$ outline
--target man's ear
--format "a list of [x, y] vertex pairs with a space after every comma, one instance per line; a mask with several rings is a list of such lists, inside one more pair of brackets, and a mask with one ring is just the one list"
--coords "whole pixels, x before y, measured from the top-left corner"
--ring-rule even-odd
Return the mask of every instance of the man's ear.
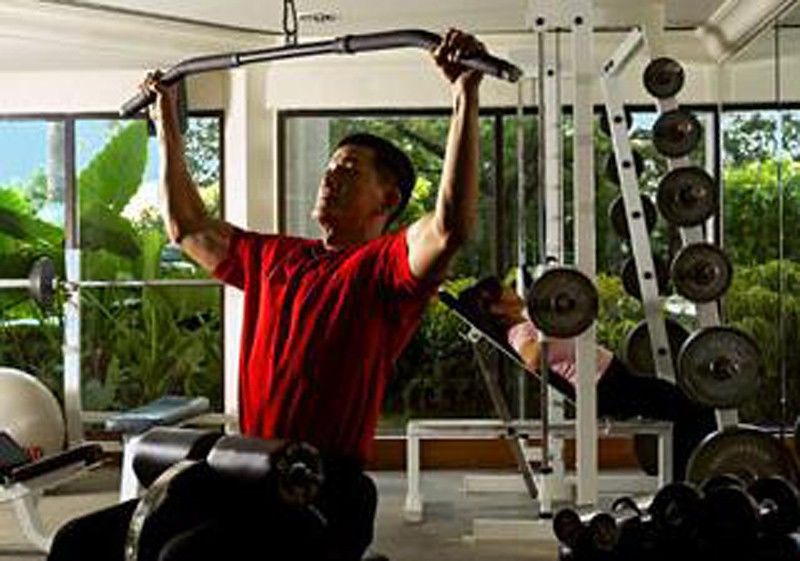
[[393, 186], [385, 191], [383, 203], [383, 207], [384, 211], [390, 214], [397, 208], [401, 201], [401, 195], [398, 188]]

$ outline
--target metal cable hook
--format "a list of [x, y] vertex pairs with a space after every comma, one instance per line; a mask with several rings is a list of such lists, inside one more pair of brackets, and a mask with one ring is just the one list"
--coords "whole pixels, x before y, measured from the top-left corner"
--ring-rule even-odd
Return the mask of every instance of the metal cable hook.
[[286, 45], [296, 45], [298, 38], [298, 19], [297, 12], [294, 0], [284, 0], [283, 5], [283, 23], [284, 41]]

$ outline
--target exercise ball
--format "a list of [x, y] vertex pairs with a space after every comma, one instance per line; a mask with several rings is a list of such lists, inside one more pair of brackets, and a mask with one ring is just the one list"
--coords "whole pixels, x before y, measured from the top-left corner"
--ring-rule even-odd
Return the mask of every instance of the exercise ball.
[[58, 402], [48, 388], [33, 376], [22, 371], [6, 367], [0, 367], [0, 431], [4, 431], [21, 446], [32, 451], [46, 455], [58, 452], [63, 449], [65, 440], [65, 425], [61, 409]]

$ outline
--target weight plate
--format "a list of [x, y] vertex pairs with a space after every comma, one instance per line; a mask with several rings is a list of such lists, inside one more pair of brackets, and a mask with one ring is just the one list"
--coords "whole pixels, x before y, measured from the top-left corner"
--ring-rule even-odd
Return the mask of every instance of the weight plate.
[[643, 75], [643, 81], [645, 89], [654, 97], [664, 99], [674, 97], [682, 88], [684, 84], [685, 76], [682, 66], [676, 60], [666, 57], [662, 57], [651, 60], [647, 66]]
[[777, 475], [793, 482], [797, 482], [797, 469], [793, 459], [786, 448], [778, 440], [765, 431], [753, 426], [739, 425], [714, 432], [705, 438], [692, 453], [687, 466], [687, 480], [696, 484], [721, 474], [730, 473], [740, 478], [748, 485], [759, 478]]
[[575, 269], [564, 267], [555, 267], [547, 270], [533, 282], [527, 296], [527, 309], [532, 322], [546, 335], [558, 338], [568, 338], [577, 336], [592, 324], [597, 317], [598, 307], [598, 296], [594, 284], [583, 274]]
[[705, 242], [695, 242], [684, 246], [676, 255], [673, 261], [670, 272], [676, 292], [695, 303], [704, 303], [714, 301], [720, 298], [730, 286], [733, 274], [733, 268], [730, 260], [721, 248], [713, 244]]
[[[623, 239], [630, 239], [628, 223], [626, 218], [624, 202], [622, 195], [619, 195], [612, 203], [609, 208], [609, 219], [613, 229], [618, 236]], [[645, 224], [648, 235], [654, 229], [657, 219], [657, 213], [656, 208], [651, 199], [645, 195], [641, 195], [641, 203], [645, 219]], [[632, 219], [641, 219], [641, 214], [637, 213], [635, 216], [632, 212]]]
[[41, 308], [49, 308], [53, 302], [55, 290], [55, 268], [51, 259], [47, 257], [42, 257], [36, 260], [29, 273], [29, 295]]
[[742, 331], [728, 326], [714, 326], [701, 329], [692, 334], [682, 345], [678, 356], [677, 367], [677, 378], [679, 385], [689, 397], [702, 404], [721, 409], [736, 407], [757, 391], [763, 368], [763, 359], [759, 348], [755, 341]]
[[[615, 155], [612, 151], [608, 156], [606, 160], [605, 173], [608, 180], [615, 185], [620, 185], [620, 179]], [[644, 160], [641, 154], [633, 149], [632, 154], [634, 167], [637, 178], [641, 175], [644, 170]], [[623, 167], [630, 167], [630, 162], [623, 162]]]
[[713, 178], [702, 168], [693, 166], [674, 169], [664, 176], [659, 184], [656, 200], [659, 211], [666, 220], [679, 226], [695, 226], [701, 224], [716, 213], [718, 204], [716, 187]]
[[653, 142], [658, 152], [669, 158], [679, 158], [687, 155], [698, 146], [702, 136], [702, 127], [698, 119], [690, 112], [680, 109], [675, 109], [661, 114], [653, 126]]
[[[607, 136], [611, 136], [611, 133], [608, 119], [606, 111], [602, 111], [600, 118], [599, 127], [602, 132]], [[633, 116], [630, 110], [624, 109], [624, 117], [626, 124], [626, 130], [630, 130], [633, 122]]]
[[[653, 359], [648, 327], [646, 321], [642, 321], [628, 333], [624, 342], [622, 356], [624, 361], [632, 371], [640, 375], [655, 376], [655, 367]], [[671, 355], [674, 365], [683, 342], [690, 336], [688, 330], [675, 320], [665, 317], [665, 326]]]
[[[625, 292], [634, 298], [641, 300], [641, 292], [634, 257], [630, 256], [624, 263], [621, 272], [622, 281]], [[669, 291], [669, 270], [665, 262], [657, 255], [653, 255], [653, 263], [655, 271], [655, 276], [659, 295], [666, 295]], [[647, 279], [652, 278], [653, 272], [647, 270], [644, 274]]]

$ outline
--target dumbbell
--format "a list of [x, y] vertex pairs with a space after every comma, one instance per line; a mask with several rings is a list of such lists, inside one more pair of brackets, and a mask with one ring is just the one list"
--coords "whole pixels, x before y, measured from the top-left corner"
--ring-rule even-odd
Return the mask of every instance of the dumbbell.
[[707, 512], [703, 530], [710, 541], [719, 542], [754, 543], [760, 534], [773, 536], [787, 534], [797, 530], [800, 525], [800, 499], [797, 488], [790, 482], [780, 477], [774, 476], [756, 480], [746, 489], [732, 485], [710, 489], [705, 498]]
[[755, 550], [754, 561], [797, 561], [800, 557], [800, 533], [789, 533], [791, 534], [764, 535], [759, 538]]
[[660, 489], [644, 513], [630, 497], [622, 497], [613, 503], [611, 512], [596, 514], [584, 525], [576, 511], [568, 509], [561, 510], [554, 519], [553, 528], [556, 535], [576, 561], [587, 559], [613, 559], [617, 560], [654, 559], [661, 553], [678, 549], [687, 550], [694, 545], [702, 510], [702, 499], [700, 493], [690, 484], [678, 482], [666, 485]]
[[582, 521], [577, 511], [569, 508], [565, 508], [557, 512], [553, 519], [552, 525], [554, 533], [559, 541], [559, 561], [614, 561], [613, 546], [608, 548], [608, 536], [601, 534], [607, 525], [602, 522], [597, 523], [598, 519], [608, 515], [601, 513], [594, 515], [587, 524]]
[[745, 481], [737, 475], [732, 473], [723, 473], [711, 477], [702, 482], [701, 487], [701, 491], [704, 496], [719, 488], [732, 487], [742, 489], [746, 487]]

